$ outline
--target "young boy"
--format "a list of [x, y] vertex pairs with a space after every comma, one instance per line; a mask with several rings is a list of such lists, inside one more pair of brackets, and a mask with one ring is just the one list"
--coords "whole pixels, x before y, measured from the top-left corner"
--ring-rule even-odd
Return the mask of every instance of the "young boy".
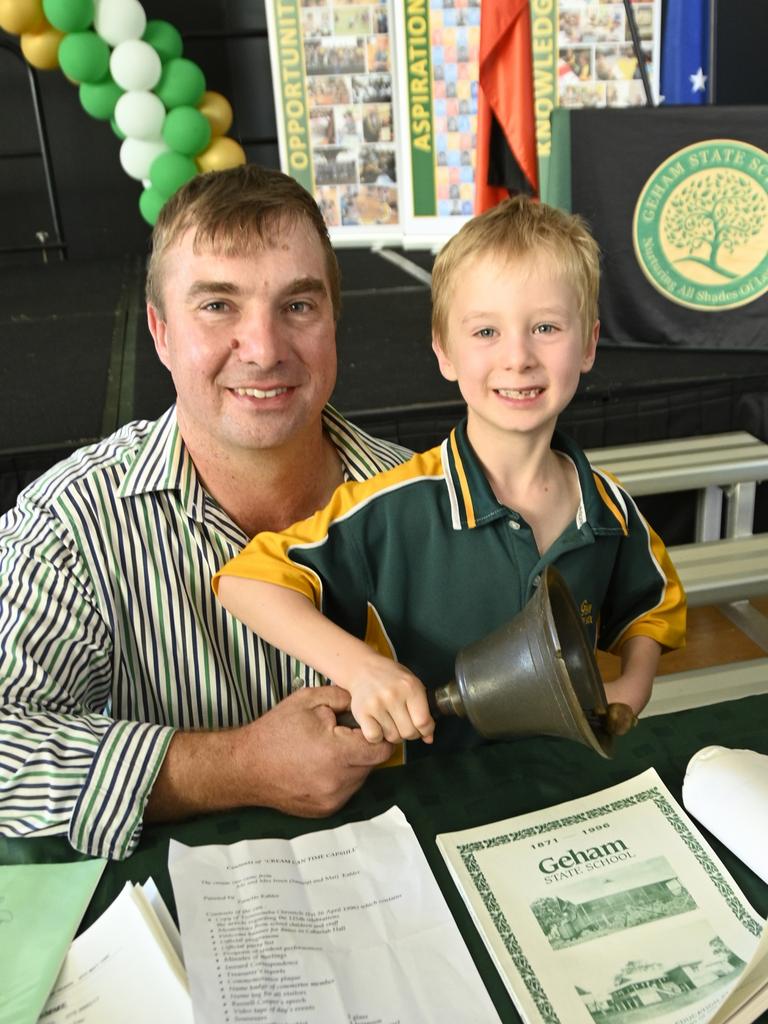
[[[456, 652], [511, 619], [530, 599], [546, 565], [553, 562], [568, 582], [593, 644], [621, 654], [621, 676], [606, 686], [608, 701], [628, 705], [636, 715], [648, 700], [661, 651], [684, 643], [685, 595], [664, 546], [615, 480], [590, 466], [580, 448], [555, 430], [557, 417], [574, 395], [581, 375], [593, 366], [598, 338], [599, 249], [581, 219], [518, 196], [469, 221], [440, 251], [433, 269], [432, 345], [443, 377], [457, 381], [468, 408], [467, 416], [441, 445], [370, 481], [340, 485], [326, 508], [282, 534], [259, 534], [213, 581], [224, 606], [271, 643], [307, 663], [351, 694], [351, 711], [369, 741], [419, 738], [432, 743], [434, 727], [425, 692], [452, 679]], [[445, 719], [435, 734], [439, 745], [470, 743], [471, 728], [461, 719]]]

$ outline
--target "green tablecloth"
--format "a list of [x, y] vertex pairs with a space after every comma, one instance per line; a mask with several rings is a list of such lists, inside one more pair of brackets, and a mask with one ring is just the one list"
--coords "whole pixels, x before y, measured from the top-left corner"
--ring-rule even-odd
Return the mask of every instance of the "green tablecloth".
[[[152, 875], [172, 912], [175, 908], [167, 866], [168, 843], [170, 836], [190, 845], [233, 843], [244, 838], [289, 837], [374, 816], [395, 804], [402, 809], [415, 831], [503, 1022], [516, 1022], [520, 1020], [435, 846], [436, 833], [471, 827], [553, 805], [611, 786], [654, 766], [678, 802], [688, 759], [700, 748], [713, 744], [768, 753], [768, 694], [644, 720], [632, 733], [617, 742], [613, 760], [603, 760], [585, 747], [569, 741], [544, 738], [527, 739], [491, 744], [455, 755], [425, 757], [400, 768], [376, 771], [341, 812], [321, 821], [302, 819], [259, 808], [206, 816], [183, 823], [147, 827], [137, 850], [128, 861], [109, 863], [83, 921], [83, 928], [97, 918], [110, 904], [127, 880], [142, 882]], [[0, 864], [67, 860], [77, 858], [64, 839], [0, 839]], [[768, 916], [768, 886], [717, 841], [704, 833], [754, 908], [762, 917]]]

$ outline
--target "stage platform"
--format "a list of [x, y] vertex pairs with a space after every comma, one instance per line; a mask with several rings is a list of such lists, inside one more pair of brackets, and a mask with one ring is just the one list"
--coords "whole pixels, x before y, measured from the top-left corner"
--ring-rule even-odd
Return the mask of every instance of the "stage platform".
[[[137, 256], [96, 262], [64, 262], [4, 268], [0, 283], [0, 356], [4, 368], [0, 383], [0, 511], [12, 505], [18, 490], [54, 461], [84, 443], [99, 438], [131, 418], [154, 418], [174, 400], [170, 379], [155, 355], [144, 317], [142, 261]], [[342, 249], [343, 308], [339, 331], [339, 379], [333, 399], [337, 407], [369, 431], [419, 450], [436, 444], [463, 413], [457, 388], [440, 377], [429, 343], [429, 275], [431, 253]], [[724, 339], [734, 350], [701, 351], [600, 345], [596, 364], [562, 418], [562, 426], [585, 447], [745, 429], [768, 441], [768, 337], [766, 351], [739, 351], [737, 339]], [[683, 498], [643, 499], [642, 506], [668, 543], [683, 543], [692, 531], [693, 502]], [[758, 493], [758, 529], [768, 528], [763, 484]]]

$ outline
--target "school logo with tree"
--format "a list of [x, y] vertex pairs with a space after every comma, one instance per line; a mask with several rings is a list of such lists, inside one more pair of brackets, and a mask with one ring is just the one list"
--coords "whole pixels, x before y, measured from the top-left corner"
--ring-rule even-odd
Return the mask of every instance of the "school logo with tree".
[[745, 305], [762, 296], [768, 289], [768, 155], [763, 150], [735, 139], [706, 140], [677, 151], [655, 170], [642, 189], [635, 208], [633, 224], [633, 243], [638, 264], [652, 286], [672, 302], [694, 309], [713, 312]]

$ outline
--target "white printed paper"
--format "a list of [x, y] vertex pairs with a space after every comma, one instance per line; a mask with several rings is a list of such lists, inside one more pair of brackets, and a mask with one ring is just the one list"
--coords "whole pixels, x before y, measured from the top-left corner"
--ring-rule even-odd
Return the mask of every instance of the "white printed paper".
[[438, 1024], [481, 1024], [499, 1020], [410, 826], [397, 807], [374, 819], [287, 840], [257, 840], [203, 847], [188, 847], [171, 839], [169, 863], [197, 1024], [275, 1024], [329, 1024], [352, 1021], [358, 1024]]

